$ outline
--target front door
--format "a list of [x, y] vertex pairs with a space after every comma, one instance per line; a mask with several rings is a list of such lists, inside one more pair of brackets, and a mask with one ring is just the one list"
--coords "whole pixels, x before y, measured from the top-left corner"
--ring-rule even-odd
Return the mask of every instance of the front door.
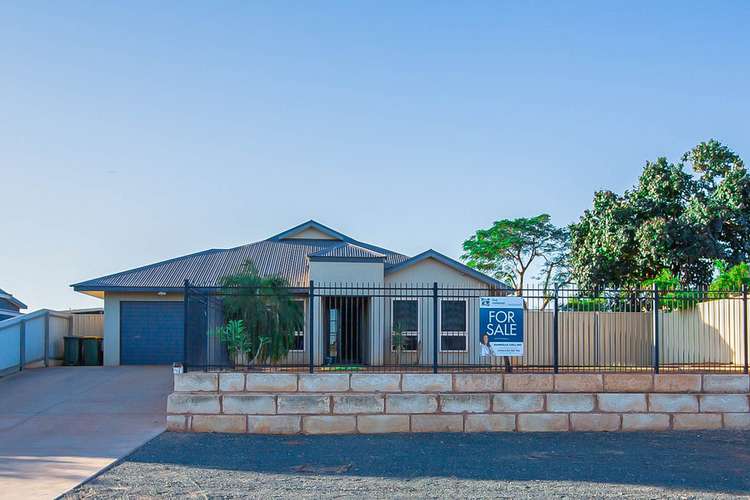
[[366, 357], [366, 342], [368, 330], [368, 297], [326, 297], [324, 302], [325, 310], [325, 336], [326, 342], [325, 363], [330, 365], [341, 364], [364, 364]]

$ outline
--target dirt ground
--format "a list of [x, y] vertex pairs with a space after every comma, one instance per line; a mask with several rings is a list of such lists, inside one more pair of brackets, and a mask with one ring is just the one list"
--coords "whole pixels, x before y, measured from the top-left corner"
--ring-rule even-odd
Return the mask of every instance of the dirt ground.
[[307, 498], [383, 498], [404, 497], [427, 498], [487, 498], [491, 497], [544, 498], [620, 497], [631, 498], [733, 498], [750, 494], [750, 432], [710, 432], [630, 433], [460, 434], [404, 434], [365, 436], [302, 436], [282, 437], [215, 434], [162, 434], [110, 470], [68, 494], [66, 498], [113, 498], [117, 497], [260, 498], [302, 497]]

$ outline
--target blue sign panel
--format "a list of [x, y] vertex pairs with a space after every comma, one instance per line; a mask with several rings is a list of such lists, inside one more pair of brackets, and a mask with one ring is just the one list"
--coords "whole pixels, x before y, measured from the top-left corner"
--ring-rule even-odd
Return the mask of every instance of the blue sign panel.
[[522, 356], [524, 352], [524, 330], [523, 297], [480, 297], [480, 330], [481, 356]]

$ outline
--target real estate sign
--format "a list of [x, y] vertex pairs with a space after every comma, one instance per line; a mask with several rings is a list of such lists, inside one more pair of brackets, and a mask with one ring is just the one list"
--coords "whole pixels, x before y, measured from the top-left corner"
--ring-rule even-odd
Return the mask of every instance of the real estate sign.
[[480, 297], [480, 332], [481, 356], [522, 356], [524, 352], [524, 330], [523, 297]]

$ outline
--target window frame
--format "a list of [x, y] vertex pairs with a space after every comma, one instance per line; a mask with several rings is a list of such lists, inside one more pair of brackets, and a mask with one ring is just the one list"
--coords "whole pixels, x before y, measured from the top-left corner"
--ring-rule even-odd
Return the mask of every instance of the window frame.
[[421, 341], [421, 330], [420, 326], [421, 324], [420, 320], [421, 316], [421, 300], [417, 297], [391, 297], [390, 322], [390, 332], [389, 336], [390, 352], [395, 353], [396, 351], [393, 344], [393, 340], [395, 316], [394, 312], [395, 310], [394, 304], [396, 301], [417, 302], [417, 331], [405, 331], [401, 333], [405, 336], [416, 337], [417, 344], [415, 349], [405, 349], [400, 352], [405, 353], [419, 353], [419, 345]]
[[302, 337], [302, 349], [290, 349], [286, 352], [291, 353], [296, 353], [305, 352], [306, 342], [305, 334], [306, 318], [306, 303], [307, 301], [303, 298], [294, 298], [293, 301], [302, 303], [302, 311], [303, 315], [302, 330], [293, 332], [294, 337], [296, 342], [296, 337]]
[[[438, 345], [439, 352], [454, 353], [467, 353], [469, 349], [469, 300], [465, 297], [440, 297], [438, 300], [439, 317], [438, 318], [439, 325], [437, 326], [439, 334]], [[442, 328], [443, 318], [442, 304], [444, 301], [451, 302], [464, 302], [465, 312], [465, 323], [463, 331], [449, 331], [443, 332]], [[463, 337], [465, 340], [465, 349], [442, 349], [442, 338], [445, 337]]]

